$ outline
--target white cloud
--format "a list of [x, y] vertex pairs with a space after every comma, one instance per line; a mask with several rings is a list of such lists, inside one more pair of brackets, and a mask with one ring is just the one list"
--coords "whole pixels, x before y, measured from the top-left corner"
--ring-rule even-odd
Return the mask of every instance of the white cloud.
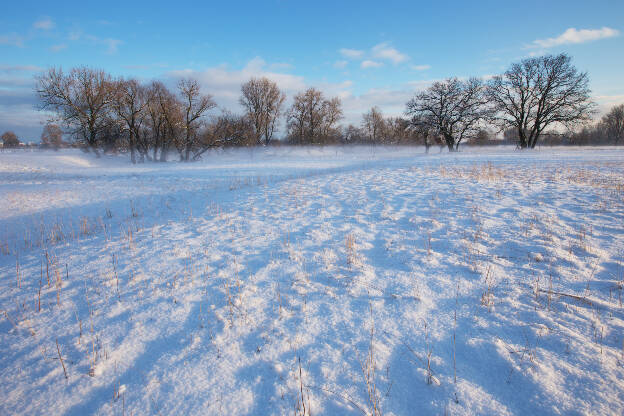
[[107, 47], [106, 53], [109, 54], [113, 54], [117, 53], [119, 45], [123, 44], [123, 41], [116, 39], [109, 38], [101, 40], [103, 44], [104, 43]]
[[31, 72], [44, 70], [41, 67], [33, 65], [0, 65], [0, 72], [10, 73], [19, 72]]
[[600, 29], [584, 29], [578, 30], [575, 28], [569, 28], [560, 35], [554, 38], [540, 39], [533, 41], [530, 47], [534, 47], [549, 48], [555, 46], [567, 44], [576, 44], [588, 42], [606, 38], [614, 37], [619, 35], [619, 31], [608, 27], [603, 27]]
[[[105, 46], [105, 53], [110, 55], [118, 53], [118, 46], [124, 43], [124, 42], [118, 39], [108, 38], [100, 38], [96, 36], [90, 35], [85, 35], [84, 39], [95, 44]], [[70, 39], [75, 41], [80, 40], [84, 37], [81, 32], [75, 32], [70, 34]]]
[[[436, 82], [440, 82], [445, 81], [442, 79], [426, 79], [428, 80], [409, 81], [407, 84], [412, 90], [417, 91], [421, 91], [426, 89], [433, 85]], [[458, 79], [462, 79], [464, 78], [460, 78]]]
[[346, 58], [353, 59], [358, 59], [363, 57], [364, 53], [364, 51], [360, 50], [344, 48], [343, 48], [339, 50], [339, 51], [342, 56]]
[[591, 98], [598, 104], [599, 115], [603, 115], [607, 113], [611, 108], [617, 105], [624, 104], [624, 95], [596, 95]]
[[59, 52], [67, 48], [67, 45], [63, 43], [64, 44], [59, 44], [53, 45], [48, 49], [53, 52]]
[[[104, 53], [111, 55], [117, 53], [119, 46], [125, 43], [121, 40], [112, 38], [103, 38], [85, 33], [80, 30], [76, 30], [78, 31], [73, 31], [68, 34], [68, 40], [75, 42], [83, 41], [84, 42], [89, 42], [96, 45], [101, 45], [105, 47]], [[57, 50], [65, 49], [61, 47], [61, 48]]]
[[338, 97], [342, 99], [351, 95], [350, 90], [354, 83], [350, 80], [346, 80], [338, 83], [327, 83], [329, 82], [321, 83], [316, 83], [312, 86], [322, 91], [326, 96], [331, 97]]
[[182, 78], [189, 77], [199, 81], [204, 91], [212, 95], [220, 106], [233, 110], [238, 107], [238, 99], [240, 95], [240, 90], [241, 84], [248, 81], [251, 77], [266, 77], [277, 83], [279, 87], [287, 93], [291, 95], [305, 89], [306, 85], [302, 76], [299, 76], [272, 71], [265, 61], [259, 57], [255, 57], [247, 63], [245, 67], [239, 70], [234, 70], [230, 69], [225, 65], [198, 70], [187, 69], [170, 71], [165, 75], [170, 79], [175, 80]]
[[413, 96], [413, 90], [410, 88], [390, 89], [378, 88], [373, 88], [359, 95], [354, 95], [349, 93], [341, 97], [343, 103], [344, 119], [341, 123], [345, 125], [351, 124], [358, 125], [362, 122], [362, 114], [369, 110], [374, 106], [379, 107], [385, 116], [394, 117], [402, 116], [405, 110], [405, 105]]
[[79, 30], [75, 31], [71, 31], [68, 36], [68, 39], [74, 41], [80, 40], [82, 38], [83, 34], [83, 32]]
[[380, 59], [388, 60], [396, 64], [403, 62], [409, 59], [408, 56], [400, 52], [396, 49], [392, 47], [387, 43], [380, 43], [372, 48], [371, 52], [373, 57]]
[[[361, 60], [360, 67], [365, 69], [368, 68], [374, 68], [383, 66], [383, 61], [389, 61], [395, 65], [409, 60], [409, 56], [400, 52], [388, 43], [384, 42], [374, 46], [367, 52], [360, 50], [343, 48], [339, 50], [340, 54], [344, 57], [350, 60]], [[348, 61], [344, 60], [338, 60], [332, 65], [336, 68], [343, 68], [347, 66]], [[425, 69], [422, 65], [420, 70]]]
[[0, 45], [4, 44], [13, 46], [22, 47], [24, 46], [24, 38], [14, 33], [10, 33], [12, 34], [4, 35], [0, 35]]
[[429, 69], [432, 67], [429, 65], [413, 65], [412, 64], [411, 69], [418, 71], [424, 71]]
[[29, 140], [40, 137], [41, 129], [41, 124], [50, 115], [36, 110], [35, 106], [38, 102], [34, 89], [35, 83], [32, 73], [42, 69], [32, 65], [4, 65], [0, 67], [0, 131], [12, 130], [21, 138]]
[[[259, 57], [254, 57], [241, 69], [231, 69], [226, 64], [201, 70], [184, 69], [167, 72], [164, 77], [165, 83], [173, 89], [180, 78], [189, 78], [196, 79], [200, 84], [203, 92], [212, 95], [220, 108], [238, 113], [242, 111], [239, 101], [241, 85], [253, 77], [266, 77], [277, 83], [280, 89], [286, 93], [287, 97], [285, 108], [291, 107], [293, 96], [311, 86], [320, 90], [328, 97], [340, 97], [344, 102], [351, 97], [352, 80], [346, 80], [338, 83], [322, 82], [307, 83], [305, 77], [273, 71], [272, 66]], [[282, 119], [280, 128], [283, 128], [284, 119]], [[210, 114], [218, 114], [217, 110]]]
[[49, 17], [45, 17], [35, 22], [33, 25], [34, 28], [44, 30], [49, 30], [53, 28], [54, 28], [55, 24], [54, 23]]
[[365, 69], [368, 68], [375, 68], [383, 66], [383, 63], [371, 60], [363, 60], [360, 66]]
[[0, 131], [10, 130], [15, 132], [22, 141], [38, 141], [41, 134], [42, 127], [52, 115], [49, 113], [36, 110], [31, 102], [27, 104], [15, 105], [6, 106], [0, 103]]
[[293, 65], [289, 63], [279, 62], [277, 63], [273, 63], [269, 65], [269, 68], [272, 70], [284, 70], [293, 69], [294, 67]]

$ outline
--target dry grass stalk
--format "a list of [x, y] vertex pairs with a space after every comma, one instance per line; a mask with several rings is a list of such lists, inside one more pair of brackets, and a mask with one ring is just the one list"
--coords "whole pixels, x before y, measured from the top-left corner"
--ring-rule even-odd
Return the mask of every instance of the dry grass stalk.
[[21, 288], [21, 278], [19, 261], [19, 257], [16, 257], [16, 283], [18, 288]]
[[68, 375], [67, 372], [63, 359], [61, 355], [58, 339], [56, 339], [56, 343], [58, 355], [63, 369], [65, 378], [68, 379]]
[[484, 282], [486, 286], [486, 291], [482, 295], [481, 300], [481, 304], [487, 307], [489, 313], [494, 303], [493, 300], [493, 279], [490, 272], [492, 267], [488, 265], [486, 273], [484, 277]]
[[306, 398], [304, 394], [304, 385], [302, 375], [301, 359], [299, 355], [297, 356], [298, 362], [299, 390], [297, 396], [297, 400], [295, 406], [295, 412], [296, 416], [311, 416], [311, 408], [309, 398], [309, 393], [307, 399], [307, 407], [306, 404]]
[[433, 373], [431, 369], [431, 358], [433, 351], [433, 347], [430, 341], [427, 322], [425, 320], [424, 325], [425, 336], [426, 356], [426, 372], [427, 376], [426, 378], [427, 384], [432, 384], [433, 380]]
[[116, 264], [117, 264], [115, 254], [112, 255], [112, 260], [113, 270], [115, 278], [116, 284], [116, 289], [119, 301], [121, 300], [120, 295], [119, 285], [119, 281]]
[[348, 234], [345, 239], [345, 245], [347, 256], [347, 263], [348, 265], [352, 265], [355, 261], [356, 249], [355, 244], [356, 244], [355, 240], [355, 236], [352, 234]]
[[454, 377], [454, 381], [455, 385], [457, 383], [456, 364], [456, 341], [457, 319], [458, 298], [459, 294], [459, 283], [457, 284], [456, 299], [454, 313], [453, 337], [453, 361]]
[[46, 259], [46, 275], [48, 288], [50, 288], [51, 287], [49, 273], [49, 269], [50, 261], [48, 252], [47, 249], [45, 253]]
[[367, 399], [369, 408], [367, 414], [374, 416], [381, 416], [382, 412], [380, 406], [379, 394], [376, 383], [376, 359], [374, 347], [374, 337], [375, 329], [372, 310], [372, 304], [369, 305], [371, 320], [371, 328], [367, 354], [364, 360], [358, 358], [366, 386], [367, 390]]

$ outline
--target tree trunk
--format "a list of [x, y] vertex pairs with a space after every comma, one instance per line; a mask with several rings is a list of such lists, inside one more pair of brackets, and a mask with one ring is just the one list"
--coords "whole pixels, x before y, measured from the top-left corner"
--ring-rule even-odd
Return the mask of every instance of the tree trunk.
[[531, 139], [529, 144], [531, 149], [534, 149], [536, 145], [538, 138], [541, 132], [539, 130], [535, 132], [535, 133]]
[[518, 129], [519, 139], [519, 147], [522, 149], [524, 149], [528, 147], [528, 145], [525, 132], [524, 129], [520, 128]]
[[448, 134], [445, 134], [444, 136], [446, 144], [450, 153], [455, 151], [454, 144], [454, 140], [452, 136]]
[[91, 130], [89, 133], [89, 137], [88, 141], [89, 141], [88, 145], [92, 148], [97, 158], [101, 157], [100, 156], [100, 154], [97, 148], [96, 137], [95, 131]]

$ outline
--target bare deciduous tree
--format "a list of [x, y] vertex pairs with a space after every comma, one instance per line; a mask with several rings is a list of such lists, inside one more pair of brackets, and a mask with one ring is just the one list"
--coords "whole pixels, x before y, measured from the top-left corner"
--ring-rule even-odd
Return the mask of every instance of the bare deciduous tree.
[[16, 134], [12, 131], [6, 131], [0, 137], [2, 140], [4, 149], [5, 148], [11, 148], [18, 147], [20, 143], [20, 142]]
[[383, 137], [386, 132], [386, 122], [380, 109], [376, 106], [371, 108], [371, 110], [363, 115], [362, 126], [366, 133], [370, 142], [375, 143], [379, 143], [383, 142], [384, 137]]
[[321, 135], [324, 140], [329, 141], [337, 141], [333, 139], [338, 135], [338, 131], [336, 129], [336, 125], [343, 117], [342, 105], [341, 101], [338, 97], [334, 97], [323, 102], [322, 110]]
[[389, 144], [407, 144], [415, 142], [415, 135], [413, 131], [411, 131], [408, 120], [400, 117], [389, 117], [384, 120], [385, 136], [382, 142]]
[[344, 129], [343, 138], [343, 142], [347, 144], [352, 144], [361, 143], [365, 141], [365, 136], [366, 136], [365, 132], [361, 127], [357, 127], [351, 124], [350, 124]]
[[101, 70], [92, 69], [87, 67], [79, 67], [71, 70], [67, 75], [60, 69], [52, 68], [38, 77], [36, 90], [40, 99], [42, 109], [48, 109], [56, 112], [62, 122], [71, 128], [77, 140], [84, 143], [93, 149], [98, 156], [97, 143], [99, 133], [106, 128], [106, 123], [110, 121], [108, 114], [114, 90], [110, 75]]
[[322, 116], [322, 109], [324, 98], [321, 91], [311, 88], [303, 92], [298, 94], [294, 97], [294, 101], [288, 115], [288, 124], [289, 134], [293, 143], [300, 144], [313, 141], [315, 136], [319, 135]]
[[504, 127], [513, 127], [518, 131], [519, 147], [524, 148], [534, 148], [541, 134], [550, 126], [556, 125], [569, 126], [575, 123], [590, 120], [594, 106], [590, 99], [589, 81], [586, 73], [578, 71], [571, 63], [571, 58], [564, 54], [523, 59], [520, 63], [515, 63], [502, 75], [496, 76], [488, 83], [488, 97], [497, 111], [497, 121]]
[[255, 128], [252, 121], [245, 115], [241, 116], [226, 112], [214, 118], [201, 133], [201, 149], [195, 153], [194, 159], [198, 159], [206, 151], [212, 148], [219, 147], [242, 146], [253, 146], [257, 144], [255, 134]]
[[158, 86], [154, 99], [158, 104], [158, 110], [162, 119], [162, 130], [160, 136], [160, 162], [166, 162], [169, 149], [173, 145], [178, 145], [179, 150], [182, 148], [178, 139], [182, 133], [184, 122], [184, 117], [182, 108], [183, 104], [162, 84], [158, 82]]
[[488, 144], [492, 139], [490, 132], [486, 129], [480, 129], [474, 137], [470, 138], [470, 144], [481, 146]]
[[[136, 163], [136, 153], [138, 146], [138, 141], [141, 134], [141, 130], [146, 118], [146, 108], [148, 104], [148, 98], [146, 90], [136, 79], [122, 80], [115, 82], [115, 91], [112, 103], [112, 107], [116, 116], [123, 122], [128, 138], [128, 146], [130, 150], [132, 164]], [[142, 160], [145, 154], [141, 152]]]
[[158, 151], [160, 150], [162, 156], [162, 138], [164, 134], [165, 124], [165, 118], [161, 108], [161, 96], [167, 95], [172, 96], [163, 84], [157, 81], [153, 81], [147, 88], [146, 92], [147, 100], [146, 112], [147, 114], [147, 122], [146, 129], [140, 137], [139, 146], [148, 148], [151, 146], [153, 152], [152, 157], [154, 161], [158, 160]]
[[322, 92], [313, 88], [310, 88], [304, 92], [298, 94], [294, 97], [294, 101], [288, 115], [288, 129], [290, 142], [295, 144], [314, 143], [316, 144], [328, 142], [336, 135], [335, 128], [336, 123], [342, 118], [342, 112], [340, 99], [336, 97], [329, 100], [325, 99]]
[[42, 146], [56, 150], [58, 150], [63, 144], [62, 140], [63, 132], [59, 126], [55, 124], [48, 123], [44, 127], [43, 131], [41, 135], [41, 140]]
[[436, 82], [426, 90], [418, 94], [408, 102], [406, 114], [412, 117], [413, 122], [417, 122], [422, 127], [436, 132], [444, 138], [449, 151], [457, 151], [459, 146], [463, 139], [470, 137], [477, 133], [481, 125], [491, 114], [484, 92], [483, 82], [475, 77], [465, 81], [453, 78], [440, 82]]
[[186, 161], [190, 160], [191, 151], [195, 149], [199, 143], [199, 137], [198, 133], [201, 125], [202, 117], [206, 111], [207, 111], [217, 106], [210, 95], [201, 94], [199, 83], [195, 80], [189, 79], [181, 79], [178, 84], [178, 88], [181, 98], [183, 116], [182, 121], [183, 134], [179, 148], [180, 152], [181, 160]]
[[253, 78], [241, 86], [241, 92], [240, 103], [245, 108], [248, 119], [252, 121], [254, 129], [254, 135], [257, 144], [261, 144], [268, 145], [273, 137], [277, 122], [281, 114], [281, 110], [286, 97], [280, 90], [276, 84], [265, 77], [261, 78]]
[[624, 140], [624, 104], [614, 107], [602, 118], [601, 123], [604, 128], [607, 135], [616, 145], [620, 140]]
[[409, 121], [410, 128], [415, 134], [419, 140], [425, 147], [425, 152], [429, 154], [430, 147], [434, 144], [440, 142], [439, 135], [440, 137], [439, 131], [436, 125], [432, 123], [426, 122], [425, 118], [421, 114], [413, 115]]

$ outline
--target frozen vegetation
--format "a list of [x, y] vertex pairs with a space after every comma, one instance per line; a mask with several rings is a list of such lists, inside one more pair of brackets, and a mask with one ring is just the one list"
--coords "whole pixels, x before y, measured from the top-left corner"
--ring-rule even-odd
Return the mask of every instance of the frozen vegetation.
[[521, 152], [507, 147], [425, 155], [422, 148], [345, 147], [287, 148], [214, 151], [200, 162], [130, 165], [127, 156], [94, 156], [77, 151], [0, 153], [0, 414], [138, 415], [210, 414], [255, 415], [386, 414], [622, 414], [624, 407], [624, 150], [617, 148], [564, 148]]

